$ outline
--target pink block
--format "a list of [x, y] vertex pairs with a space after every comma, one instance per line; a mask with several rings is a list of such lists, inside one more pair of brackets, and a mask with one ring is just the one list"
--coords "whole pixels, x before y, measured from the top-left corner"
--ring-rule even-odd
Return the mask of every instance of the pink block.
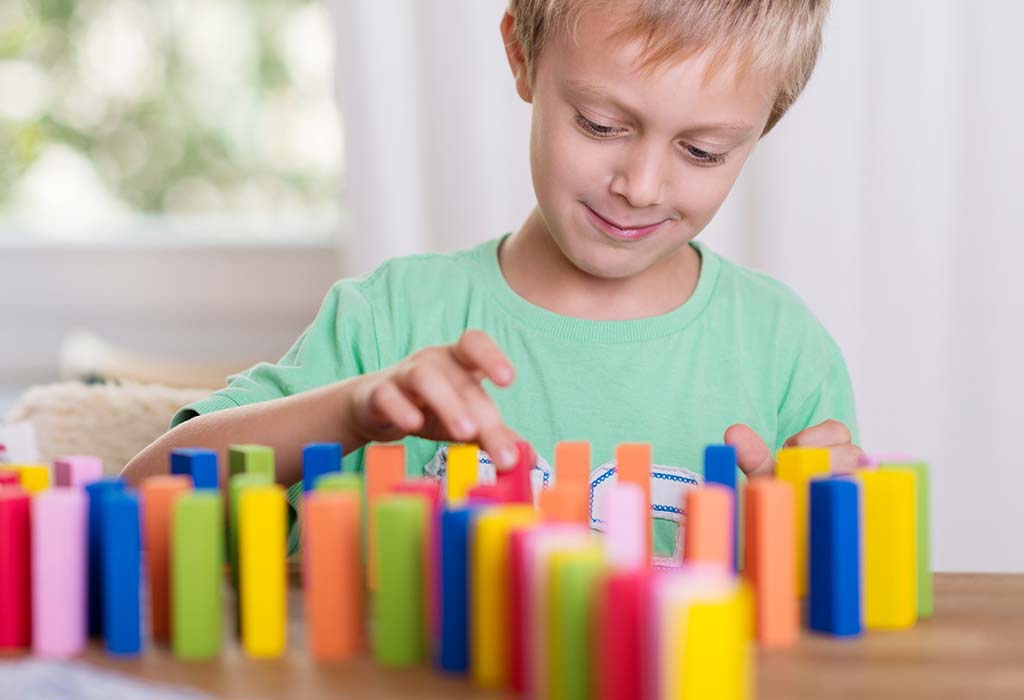
[[645, 511], [644, 494], [640, 486], [633, 483], [624, 482], [609, 490], [602, 505], [602, 517], [606, 524], [604, 537], [606, 552], [610, 565], [617, 570], [632, 571], [639, 570], [647, 567], [646, 554], [646, 528], [649, 522]]
[[87, 497], [82, 489], [58, 488], [37, 494], [32, 501], [32, 645], [34, 653], [41, 656], [62, 658], [75, 655], [83, 649], [86, 638], [86, 605]]
[[918, 462], [920, 459], [908, 453], [896, 452], [878, 452], [876, 453], [866, 453], [862, 454], [859, 460], [858, 466], [863, 467], [876, 467], [882, 464], [905, 464]]
[[58, 458], [54, 461], [55, 487], [75, 487], [80, 488], [99, 480], [103, 477], [103, 469], [102, 462], [98, 457], [90, 456], [69, 456]]

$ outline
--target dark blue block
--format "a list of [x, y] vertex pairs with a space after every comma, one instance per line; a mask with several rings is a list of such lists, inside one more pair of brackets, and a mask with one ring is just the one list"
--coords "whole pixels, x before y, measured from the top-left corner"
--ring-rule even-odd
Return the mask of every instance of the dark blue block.
[[734, 495], [733, 524], [733, 534], [734, 570], [738, 570], [739, 560], [739, 548], [738, 517], [739, 501], [737, 497], [737, 465], [735, 448], [730, 445], [709, 445], [705, 448], [704, 457], [704, 473], [705, 483], [712, 483], [726, 486], [732, 490]]
[[470, 662], [469, 643], [469, 628], [470, 624], [468, 578], [469, 539], [473, 520], [476, 510], [470, 507], [442, 511], [441, 516], [440, 537], [441, 601], [440, 607], [441, 625], [440, 648], [437, 661], [440, 668], [446, 671], [464, 673], [468, 671]]
[[108, 652], [121, 655], [132, 655], [141, 653], [140, 607], [140, 545], [139, 502], [136, 494], [121, 489], [108, 494], [102, 499], [101, 552], [102, 585], [103, 632]]
[[840, 636], [853, 636], [861, 633], [861, 583], [860, 496], [859, 485], [851, 479], [838, 477], [812, 480], [810, 486], [809, 522], [810, 530], [809, 555], [810, 559], [809, 604], [809, 627], [813, 630]]
[[171, 474], [186, 475], [192, 477], [194, 489], [218, 489], [219, 482], [218, 455], [216, 451], [205, 449], [179, 448], [171, 451]]
[[314, 489], [317, 478], [328, 473], [341, 472], [342, 446], [337, 443], [312, 443], [303, 448], [303, 483], [304, 493], [308, 493]]
[[87, 596], [88, 608], [88, 636], [99, 636], [103, 634], [102, 613], [102, 568], [101, 564], [102, 538], [102, 502], [108, 494], [125, 489], [123, 481], [116, 477], [102, 480], [88, 484], [85, 488], [88, 499], [88, 547], [87, 558], [88, 580]]

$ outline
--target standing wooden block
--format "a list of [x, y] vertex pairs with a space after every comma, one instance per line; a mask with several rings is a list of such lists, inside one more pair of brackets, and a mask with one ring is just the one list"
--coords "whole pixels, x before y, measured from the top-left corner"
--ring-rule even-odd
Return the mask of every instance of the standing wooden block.
[[649, 568], [616, 569], [609, 573], [599, 590], [599, 598], [595, 620], [595, 683], [598, 700], [634, 700], [645, 696], [643, 677], [644, 672], [642, 651], [645, 642], [642, 636], [646, 627], [644, 620], [648, 614]]
[[569, 483], [589, 485], [591, 458], [590, 442], [576, 442], [564, 441], [556, 444], [555, 449], [555, 483], [565, 484]]
[[229, 475], [233, 476], [243, 473], [259, 473], [269, 476], [272, 483], [275, 479], [275, 458], [273, 449], [268, 446], [247, 444], [229, 446]]
[[468, 496], [469, 491], [478, 481], [479, 470], [478, 459], [478, 446], [469, 444], [450, 445], [447, 456], [447, 463], [445, 479], [446, 489], [446, 499], [448, 506], [452, 508], [462, 505]]
[[530, 445], [524, 441], [517, 441], [516, 447], [517, 451], [517, 461], [514, 467], [508, 470], [498, 470], [496, 476], [496, 485], [504, 490], [506, 501], [532, 504], [534, 500], [530, 474], [536, 463], [536, 455]]
[[738, 471], [735, 448], [730, 445], [709, 445], [705, 447], [704, 458], [704, 471], [705, 483], [713, 483], [728, 487], [733, 493], [733, 499], [735, 506], [733, 510], [733, 565], [734, 571], [739, 569], [740, 548], [739, 525], [740, 503], [740, 491], [737, 485], [737, 475]]
[[918, 606], [917, 613], [919, 617], [930, 617], [934, 611], [933, 575], [931, 561], [930, 528], [930, 489], [929, 468], [926, 462], [915, 461], [905, 462], [882, 462], [882, 468], [906, 468], [914, 471], [916, 478], [917, 532], [917, 594]]
[[651, 445], [644, 443], [626, 443], [618, 446], [616, 452], [616, 475], [618, 484], [632, 483], [639, 487], [643, 495], [644, 511], [644, 530], [646, 534], [646, 545], [645, 560], [649, 562], [652, 556], [652, 524], [650, 515], [651, 511], [651, 474], [652, 456]]
[[339, 443], [312, 443], [303, 448], [303, 480], [304, 492], [308, 494], [315, 488], [317, 479], [327, 474], [341, 473], [342, 447]]
[[215, 490], [219, 488], [219, 475], [218, 456], [216, 451], [207, 449], [185, 448], [179, 448], [171, 451], [170, 462], [170, 474], [186, 476], [191, 479], [193, 487], [198, 490], [205, 489]]
[[509, 544], [509, 534], [515, 528], [536, 522], [536, 513], [531, 504], [496, 506], [482, 511], [475, 521], [472, 539], [470, 597], [471, 604], [472, 678], [479, 686], [489, 688], [505, 688], [509, 686], [508, 651]]
[[472, 525], [477, 510], [471, 506], [454, 509], [446, 509], [441, 513], [440, 540], [441, 599], [440, 608], [441, 635], [438, 664], [441, 669], [448, 672], [463, 673], [469, 669], [469, 594], [468, 585], [470, 572], [469, 559]]
[[423, 554], [424, 570], [424, 604], [426, 640], [428, 650], [435, 652], [440, 642], [440, 580], [439, 559], [440, 555], [439, 522], [442, 504], [440, 483], [431, 477], [400, 482], [392, 489], [392, 493], [422, 496], [426, 505], [424, 520]]
[[107, 496], [124, 489], [124, 482], [119, 478], [107, 478], [88, 484], [85, 488], [88, 500], [88, 551], [87, 555], [88, 585], [87, 595], [88, 599], [87, 628], [89, 636], [101, 636], [103, 632], [103, 607], [102, 598], [104, 585], [102, 560], [103, 540], [103, 504]]
[[360, 496], [350, 490], [338, 491], [314, 491], [306, 497], [303, 534], [303, 549], [306, 553], [306, 569], [304, 577], [308, 647], [313, 658], [324, 661], [339, 661], [352, 657], [362, 648], [363, 598], [364, 579], [361, 566], [360, 519]]
[[222, 637], [222, 599], [224, 548], [222, 503], [220, 493], [207, 489], [182, 495], [173, 505], [173, 549], [171, 563], [171, 595], [173, 615], [172, 634], [172, 648], [177, 657], [190, 660], [210, 659], [218, 655]]
[[103, 634], [108, 652], [117, 655], [137, 655], [141, 653], [140, 588], [141, 582], [139, 501], [135, 493], [115, 488], [102, 499], [101, 547]]
[[573, 523], [588, 526], [590, 522], [589, 505], [589, 495], [585, 485], [573, 482], [566, 484], [557, 482], [552, 486], [541, 491], [539, 495], [539, 510], [544, 521], [551, 523]]
[[796, 557], [795, 568], [797, 579], [797, 589], [800, 596], [806, 596], [808, 588], [808, 532], [807, 528], [808, 516], [809, 479], [828, 475], [830, 471], [829, 453], [826, 448], [795, 447], [782, 449], [778, 455], [776, 474], [778, 478], [791, 484], [794, 490], [794, 507], [795, 527], [794, 536]]
[[643, 569], [649, 567], [650, 559], [645, 556], [647, 542], [648, 520], [648, 510], [645, 506], [643, 491], [634, 483], [626, 482], [617, 484], [607, 492], [603, 509], [605, 524], [604, 542], [609, 564], [614, 569], [628, 571]]
[[369, 512], [368, 529], [368, 564], [367, 568], [368, 586], [372, 591], [376, 588], [377, 572], [375, 539], [377, 532], [375, 503], [406, 478], [406, 458], [404, 445], [400, 443], [393, 444], [373, 444], [366, 448], [365, 478], [366, 504]]
[[750, 582], [754, 595], [756, 636], [761, 645], [768, 648], [789, 647], [796, 643], [799, 633], [799, 610], [795, 576], [794, 499], [792, 486], [787, 482], [771, 478], [754, 478], [747, 483], [745, 500], [744, 577]]
[[552, 700], [587, 700], [591, 697], [592, 681], [595, 670], [591, 664], [593, 635], [590, 623], [594, 615], [598, 581], [604, 567], [604, 557], [599, 547], [595, 546], [574, 552], [560, 552], [552, 556], [550, 582], [551, 609], [554, 613], [549, 641], [551, 653], [549, 696]]
[[286, 504], [284, 490], [277, 484], [244, 488], [240, 493], [238, 519], [243, 649], [249, 657], [264, 658], [282, 656], [286, 647]]
[[363, 489], [363, 479], [360, 474], [348, 473], [327, 473], [316, 478], [315, 483], [315, 490], [349, 490], [357, 494], [361, 500]]
[[86, 637], [86, 564], [87, 542], [87, 498], [83, 490], [75, 488], [59, 488], [37, 495], [32, 504], [32, 652], [41, 657], [64, 658], [76, 655], [84, 648]]
[[810, 485], [810, 575], [809, 626], [812, 630], [838, 636], [859, 636], [862, 627], [861, 592], [861, 501], [860, 486], [854, 479], [840, 478], [813, 479]]
[[45, 490], [50, 487], [51, 481], [50, 468], [44, 464], [12, 464], [5, 468], [13, 469], [17, 472], [20, 485], [27, 493], [34, 494]]
[[103, 469], [102, 462], [98, 457], [90, 456], [68, 456], [57, 458], [54, 462], [55, 485], [59, 487], [73, 487], [82, 488], [88, 484], [97, 481], [103, 477]]
[[12, 486], [16, 486], [20, 487], [20, 480], [17, 473], [12, 470], [7, 470], [3, 468], [0, 468], [0, 487]]
[[171, 552], [170, 537], [172, 530], [172, 516], [175, 503], [181, 496], [192, 489], [192, 477], [187, 474], [153, 476], [143, 480], [140, 490], [142, 504], [143, 526], [143, 540], [145, 545], [146, 565], [149, 583], [150, 621], [151, 634], [155, 642], [166, 642], [170, 640], [170, 560]]
[[31, 522], [29, 493], [20, 486], [6, 486], [0, 490], [0, 652], [27, 648], [30, 643], [31, 617], [31, 592], [30, 579], [31, 573], [30, 540]]
[[240, 501], [241, 494], [246, 490], [252, 487], [272, 486], [273, 482], [271, 477], [264, 473], [241, 473], [231, 477], [229, 483], [228, 506], [228, 556], [232, 585], [235, 594], [234, 598], [236, 634], [241, 638], [243, 618], [241, 604], [241, 589], [240, 585], [241, 565], [239, 554], [239, 523]]
[[705, 484], [704, 486], [688, 490], [684, 495], [686, 519], [684, 531], [684, 546], [683, 557], [685, 562], [706, 564], [720, 566], [731, 571], [734, 563], [733, 547], [735, 539], [733, 534], [734, 512], [734, 492], [727, 487], [717, 484]]
[[376, 589], [373, 596], [373, 651], [378, 663], [389, 666], [412, 666], [427, 658], [424, 643], [423, 576], [423, 524], [426, 505], [421, 497], [414, 496], [392, 495], [379, 497], [374, 505], [374, 519], [378, 530], [373, 540], [379, 569]]
[[904, 629], [915, 625], [917, 614], [917, 538], [916, 475], [912, 470], [891, 468], [882, 470], [861, 470], [858, 475], [863, 485], [864, 509], [864, 580], [865, 626], [870, 629]]

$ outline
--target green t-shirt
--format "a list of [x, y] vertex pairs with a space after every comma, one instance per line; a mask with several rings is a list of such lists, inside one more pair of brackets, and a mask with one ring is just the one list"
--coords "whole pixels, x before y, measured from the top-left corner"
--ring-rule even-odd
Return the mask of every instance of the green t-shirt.
[[[624, 442], [650, 442], [655, 463], [652, 493], [656, 551], [664, 555], [673, 552], [684, 490], [701, 481], [704, 446], [721, 443], [726, 427], [746, 422], [776, 451], [791, 434], [830, 418], [844, 423], [858, 440], [854, 401], [847, 369], [836, 343], [792, 290], [769, 277], [725, 260], [702, 243], [692, 242], [702, 259], [699, 281], [692, 296], [675, 310], [655, 317], [616, 321], [590, 321], [560, 315], [529, 303], [508, 287], [496, 258], [501, 238], [450, 254], [424, 254], [390, 260], [364, 278], [339, 280], [329, 291], [316, 318], [278, 364], [262, 363], [228, 379], [228, 386], [176, 413], [172, 426], [199, 414], [285, 396], [393, 365], [422, 347], [454, 343], [467, 328], [481, 329], [494, 339], [516, 368], [516, 381], [504, 390], [485, 384], [507, 424], [530, 442], [538, 454], [537, 483], [549, 474], [555, 443], [565, 440], [589, 441], [592, 452], [592, 503], [599, 504], [600, 491], [610, 485], [615, 446]], [[417, 438], [405, 438], [409, 475], [443, 474], [446, 445]], [[362, 472], [363, 449], [345, 456], [344, 468]]]

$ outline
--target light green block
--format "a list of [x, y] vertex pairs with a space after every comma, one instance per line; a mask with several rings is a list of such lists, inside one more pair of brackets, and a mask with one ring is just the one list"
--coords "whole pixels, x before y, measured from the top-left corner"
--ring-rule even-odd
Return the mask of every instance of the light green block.
[[222, 505], [220, 492], [193, 491], [182, 495], [174, 505], [171, 576], [172, 648], [178, 658], [193, 660], [208, 659], [218, 655], [222, 637], [222, 570], [224, 549]]
[[275, 459], [273, 449], [267, 446], [250, 444], [248, 445], [235, 445], [229, 446], [229, 474], [232, 476], [243, 473], [259, 473], [269, 475], [272, 483], [275, 477]]
[[933, 575], [931, 562], [930, 529], [930, 481], [928, 464], [924, 462], [912, 462], [914, 463], [882, 464], [879, 468], [900, 468], [912, 470], [916, 474], [917, 518], [917, 596], [919, 617], [930, 617], [934, 611]]
[[557, 564], [559, 570], [555, 575], [557, 589], [553, 592], [556, 603], [555, 614], [556, 631], [552, 642], [558, 645], [555, 655], [560, 663], [560, 668], [553, 668], [551, 700], [588, 700], [592, 695], [592, 677], [596, 674], [591, 664], [590, 649], [594, 632], [592, 625], [597, 585], [604, 568], [603, 557], [599, 550], [583, 550], [564, 559]]
[[376, 588], [373, 594], [373, 649], [376, 660], [384, 666], [412, 666], [426, 660], [424, 595], [423, 544], [426, 503], [420, 496], [402, 496], [379, 497], [374, 508], [376, 528], [375, 540], [377, 573]]

